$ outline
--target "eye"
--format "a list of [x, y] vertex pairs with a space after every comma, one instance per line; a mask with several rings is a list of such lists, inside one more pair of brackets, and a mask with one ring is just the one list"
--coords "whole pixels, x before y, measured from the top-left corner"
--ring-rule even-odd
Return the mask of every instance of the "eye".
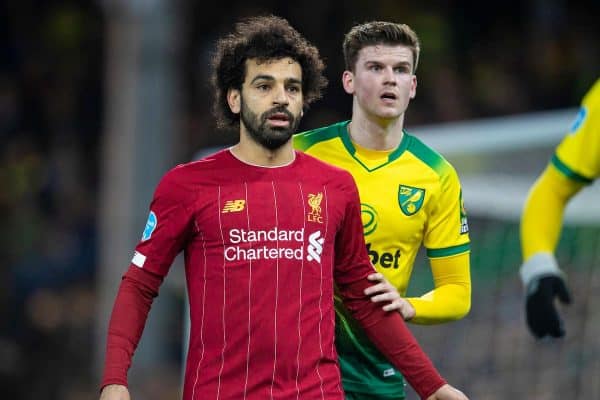
[[374, 71], [379, 71], [381, 70], [381, 66], [374, 64], [369, 67], [369, 70]]
[[260, 91], [268, 91], [270, 88], [271, 87], [267, 84], [260, 84], [255, 87]]
[[394, 71], [397, 73], [408, 73], [410, 72], [408, 67], [406, 66], [401, 66], [403, 67], [398, 67], [394, 68]]
[[293, 93], [299, 93], [301, 90], [299, 86], [290, 86], [286, 89], [290, 92]]

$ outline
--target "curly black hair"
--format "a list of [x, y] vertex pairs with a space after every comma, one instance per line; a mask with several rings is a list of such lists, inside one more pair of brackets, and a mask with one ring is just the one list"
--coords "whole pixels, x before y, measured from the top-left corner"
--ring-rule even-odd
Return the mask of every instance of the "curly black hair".
[[302, 87], [305, 110], [313, 102], [321, 97], [322, 91], [327, 86], [327, 81], [323, 74], [325, 65], [319, 54], [318, 49], [310, 43], [283, 18], [270, 15], [250, 18], [237, 23], [233, 32], [217, 41], [216, 50], [212, 58], [212, 68], [211, 81], [216, 97], [213, 108], [218, 128], [239, 128], [239, 115], [232, 112], [229, 107], [227, 100], [227, 94], [230, 89], [236, 89], [241, 90], [246, 74], [246, 60], [255, 59], [259, 61], [276, 60], [289, 57], [300, 64], [302, 71]]

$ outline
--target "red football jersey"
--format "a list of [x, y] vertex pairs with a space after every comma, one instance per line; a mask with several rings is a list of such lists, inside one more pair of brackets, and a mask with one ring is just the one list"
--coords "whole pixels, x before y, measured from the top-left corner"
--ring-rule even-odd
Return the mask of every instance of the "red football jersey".
[[[366, 276], [374, 272], [365, 249], [357, 188], [349, 173], [297, 152], [293, 162], [285, 166], [270, 168], [246, 164], [225, 150], [201, 160], [176, 167], [161, 180], [151, 204], [149, 220], [124, 281], [133, 282], [132, 286], [121, 287], [111, 319], [104, 383], [123, 383], [134, 349], [120, 342], [124, 325], [133, 335], [133, 341], [137, 343], [153, 296], [176, 255], [183, 249], [190, 306], [191, 330], [184, 386], [184, 399], [343, 399], [334, 341], [334, 315], [333, 300], [334, 280], [342, 290], [356, 282], [366, 282]], [[122, 305], [128, 303], [133, 290], [149, 301], [129, 314]], [[354, 297], [359, 303], [366, 300], [355, 292]]]

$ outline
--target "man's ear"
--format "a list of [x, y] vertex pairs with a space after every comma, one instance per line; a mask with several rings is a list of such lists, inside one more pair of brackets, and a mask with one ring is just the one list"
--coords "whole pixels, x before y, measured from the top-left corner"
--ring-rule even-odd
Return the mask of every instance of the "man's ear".
[[417, 79], [416, 75], [413, 74], [411, 85], [410, 95], [410, 99], [414, 99], [416, 97]]
[[241, 110], [241, 94], [240, 90], [236, 89], [229, 89], [227, 93], [227, 101], [231, 111], [235, 114], [239, 114]]
[[342, 77], [342, 82], [344, 90], [349, 94], [354, 94], [354, 73], [348, 70], [344, 70]]

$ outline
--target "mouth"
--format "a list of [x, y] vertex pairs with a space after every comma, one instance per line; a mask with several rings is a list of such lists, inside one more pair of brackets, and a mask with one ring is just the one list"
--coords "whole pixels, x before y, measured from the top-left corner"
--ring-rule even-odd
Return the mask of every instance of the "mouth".
[[380, 97], [383, 101], [388, 102], [393, 102], [393, 101], [397, 100], [397, 96], [395, 93], [391, 92], [384, 92]]
[[284, 113], [275, 113], [271, 115], [266, 119], [268, 120], [272, 127], [273, 126], [280, 127], [289, 126], [290, 124], [290, 119], [288, 115]]

